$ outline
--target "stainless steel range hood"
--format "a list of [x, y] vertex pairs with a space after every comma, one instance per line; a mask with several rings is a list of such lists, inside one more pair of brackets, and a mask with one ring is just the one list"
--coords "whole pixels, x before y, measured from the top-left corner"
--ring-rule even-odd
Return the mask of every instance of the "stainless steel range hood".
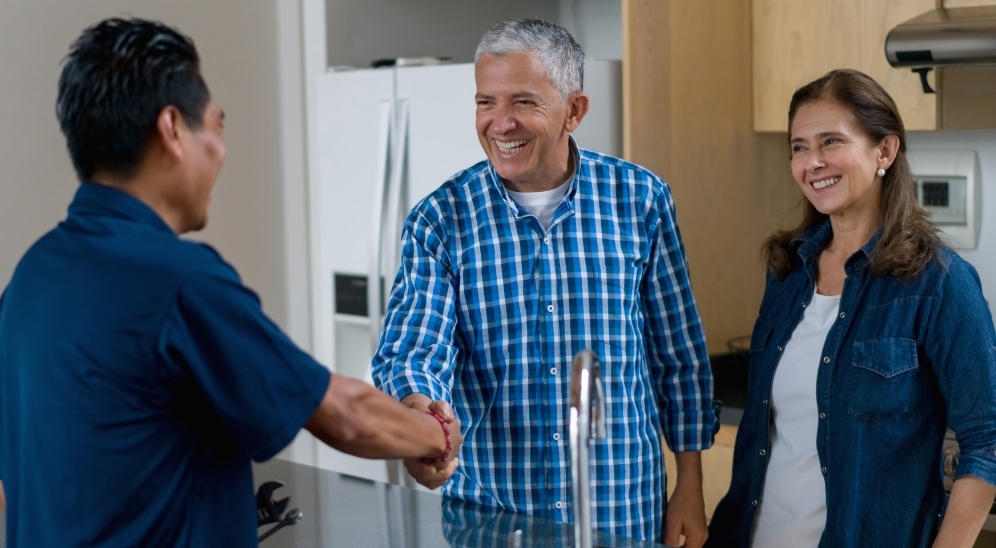
[[919, 68], [953, 66], [996, 66], [996, 6], [969, 7], [934, 10], [899, 25], [890, 31], [885, 42], [886, 57], [893, 67]]

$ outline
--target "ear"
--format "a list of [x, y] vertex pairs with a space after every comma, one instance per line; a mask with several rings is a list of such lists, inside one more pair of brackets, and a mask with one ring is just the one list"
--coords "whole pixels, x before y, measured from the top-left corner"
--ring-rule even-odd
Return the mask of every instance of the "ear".
[[568, 101], [568, 116], [565, 124], [565, 128], [568, 132], [572, 132], [577, 128], [588, 111], [589, 107], [589, 96], [582, 92], [572, 94]]
[[159, 113], [156, 124], [157, 134], [166, 152], [177, 161], [183, 160], [184, 152], [184, 141], [187, 130], [186, 124], [182, 115], [175, 106], [170, 105], [163, 108]]
[[887, 170], [890, 168], [894, 161], [899, 148], [899, 138], [895, 135], [887, 135], [880, 143], [877, 148], [879, 152], [879, 167]]

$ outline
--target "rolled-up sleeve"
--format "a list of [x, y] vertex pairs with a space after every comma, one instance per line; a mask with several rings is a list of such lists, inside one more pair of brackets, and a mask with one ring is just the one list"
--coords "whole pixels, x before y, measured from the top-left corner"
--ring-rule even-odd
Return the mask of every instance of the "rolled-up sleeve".
[[400, 400], [413, 393], [423, 394], [434, 400], [450, 400], [450, 384], [458, 350], [455, 345], [456, 313], [454, 278], [447, 265], [448, 261], [440, 239], [420, 214], [414, 212], [409, 218], [402, 236], [402, 264], [396, 278], [387, 309], [384, 328], [372, 366], [372, 375], [375, 386]]
[[948, 423], [957, 436], [960, 454], [955, 476], [973, 475], [996, 486], [996, 374], [996, 334], [991, 313], [984, 297], [977, 271], [966, 262], [955, 259], [949, 266], [938, 295], [934, 300], [930, 322], [935, 327], [925, 348], [938, 373], [938, 383], [948, 407]]
[[656, 249], [651, 261], [645, 283], [645, 308], [647, 312], [647, 329], [648, 351], [656, 382], [665, 439], [673, 452], [705, 450], [711, 447], [718, 421], [712, 408], [712, 378], [703, 328], [691, 288], [683, 245], [675, 219], [673, 202], [666, 190], [657, 197], [656, 209], [660, 215]]

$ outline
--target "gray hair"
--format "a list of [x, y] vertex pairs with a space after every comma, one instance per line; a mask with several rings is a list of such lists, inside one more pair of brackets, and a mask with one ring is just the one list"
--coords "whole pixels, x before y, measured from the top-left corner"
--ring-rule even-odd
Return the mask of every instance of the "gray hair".
[[536, 55], [546, 68], [550, 82], [558, 90], [565, 102], [572, 93], [583, 91], [584, 53], [580, 46], [565, 28], [545, 20], [525, 18], [500, 23], [492, 28], [482, 37], [475, 54], [475, 66], [483, 55], [493, 55], [501, 57], [518, 53], [530, 53]]

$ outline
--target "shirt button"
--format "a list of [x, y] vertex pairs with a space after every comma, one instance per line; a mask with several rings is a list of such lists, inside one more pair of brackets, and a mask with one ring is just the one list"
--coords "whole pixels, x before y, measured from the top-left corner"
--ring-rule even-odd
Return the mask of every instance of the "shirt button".
[[778, 352], [782, 352], [783, 351], [783, 347], [782, 346], [778, 346], [777, 349]]
[[827, 468], [826, 466], [822, 466], [821, 468], [821, 472], [824, 474], [828, 473], [827, 472]]
[[555, 367], [552, 367], [550, 370], [550, 374], [552, 375], [556, 375], [558, 371], [559, 370]]
[[802, 302], [804, 303], [801, 303], [802, 308], [805, 308], [806, 307], [808, 303], [806, 302]]
[[821, 412], [819, 415], [819, 418], [822, 419], [826, 419], [826, 414], [825, 412]]
[[560, 434], [558, 433], [554, 433], [553, 436], [552, 436], [555, 441], [559, 441], [560, 439]]
[[554, 503], [555, 508], [560, 509], [563, 507], [563, 503], [560, 501], [558, 501]]
[[825, 356], [823, 359], [824, 364], [825, 363], [829, 363], [830, 362], [830, 358], [829, 356]]
[[548, 245], [551, 243], [551, 239], [550, 236], [546, 236], [543, 240], [544, 244]]
[[759, 501], [755, 499], [751, 501], [752, 506], [757, 506], [758, 502]]
[[555, 311], [555, 306], [551, 304], [547, 306], [547, 308], [548, 312], [552, 312], [551, 313]]
[[841, 312], [839, 315], [840, 318], [845, 318], [846, 314], [845, 312]]
[[762, 405], [766, 405], [768, 404], [768, 400], [766, 399], [764, 399], [761, 401]]
[[765, 449], [761, 449], [759, 452], [761, 456], [764, 456], [766, 454], [766, 450]]

